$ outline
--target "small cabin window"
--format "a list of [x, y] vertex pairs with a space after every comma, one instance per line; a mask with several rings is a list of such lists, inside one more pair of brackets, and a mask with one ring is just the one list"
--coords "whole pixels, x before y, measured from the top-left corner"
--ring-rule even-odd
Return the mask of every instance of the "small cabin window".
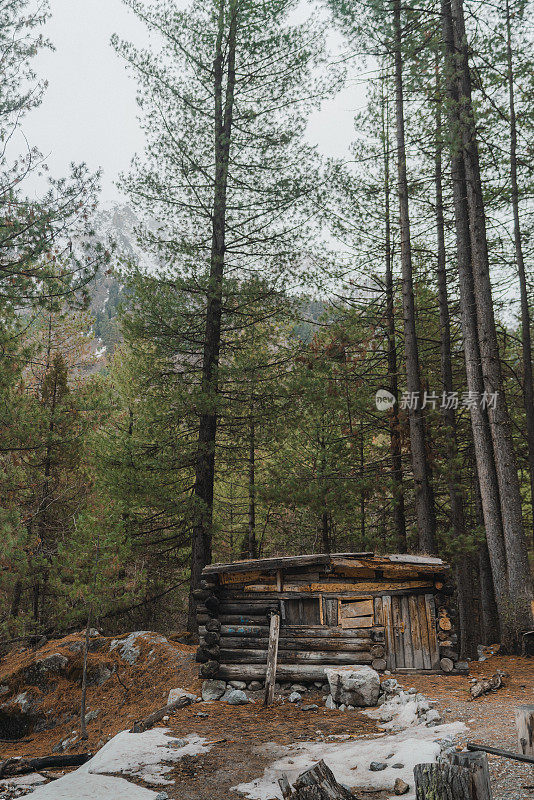
[[374, 605], [372, 597], [367, 599], [350, 600], [339, 600], [339, 625], [343, 628], [347, 629], [356, 628], [366, 628], [374, 626]]
[[294, 599], [284, 600], [284, 608], [285, 614], [284, 625], [295, 626], [301, 625], [312, 626], [321, 624], [320, 605], [320, 598], [306, 598], [304, 599]]

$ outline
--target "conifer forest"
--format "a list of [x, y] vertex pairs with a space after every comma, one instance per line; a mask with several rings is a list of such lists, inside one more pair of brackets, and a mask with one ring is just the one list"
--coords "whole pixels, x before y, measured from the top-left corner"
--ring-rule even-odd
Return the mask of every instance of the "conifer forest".
[[[447, 582], [455, 633], [444, 645], [458, 652], [452, 663], [475, 663], [494, 644], [503, 658], [519, 659], [534, 651], [534, 53], [532, 0], [121, 0], [141, 36], [119, 29], [106, 42], [138, 105], [120, 124], [139, 125], [143, 145], [113, 179], [117, 201], [110, 204], [100, 193], [107, 174], [86, 164], [83, 140], [75, 164], [59, 175], [26, 129], [54, 86], [41, 68], [56, 0], [0, 0], [0, 671], [13, 648], [34, 647], [85, 630], [84, 704], [89, 630], [120, 637], [126, 631], [182, 632], [182, 641], [198, 646], [199, 622], [217, 616], [205, 567], [304, 556], [400, 556], [400, 563], [450, 565]], [[337, 97], [351, 106], [334, 125], [351, 141], [342, 157], [315, 143], [309, 125], [335, 112]], [[223, 657], [221, 624], [201, 628], [201, 677], [212, 679]], [[219, 574], [224, 598], [238, 579]], [[283, 798], [312, 798], [297, 784]], [[418, 800], [443, 797], [418, 784]], [[180, 798], [229, 797], [225, 794], [177, 794]], [[267, 651], [268, 621], [257, 629]]]

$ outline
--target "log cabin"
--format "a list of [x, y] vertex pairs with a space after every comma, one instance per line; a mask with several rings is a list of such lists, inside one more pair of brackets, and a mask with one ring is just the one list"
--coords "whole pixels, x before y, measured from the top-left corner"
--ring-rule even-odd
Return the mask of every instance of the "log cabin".
[[251, 681], [265, 679], [271, 615], [280, 615], [276, 679], [303, 682], [325, 681], [325, 668], [341, 665], [369, 665], [380, 672], [441, 672], [465, 671], [467, 665], [459, 663], [450, 567], [438, 558], [405, 554], [385, 555], [357, 553], [318, 554], [245, 560], [224, 564], [212, 564], [204, 568], [201, 588], [194, 591], [200, 639], [197, 655], [201, 677]]

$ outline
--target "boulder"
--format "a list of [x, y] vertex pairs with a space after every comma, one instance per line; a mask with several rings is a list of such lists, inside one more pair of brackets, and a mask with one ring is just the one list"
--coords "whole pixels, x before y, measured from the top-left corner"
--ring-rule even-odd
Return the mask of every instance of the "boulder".
[[328, 695], [325, 705], [327, 709], [332, 710], [337, 710], [337, 707], [331, 695]]
[[242, 690], [234, 689], [230, 689], [221, 697], [221, 701], [226, 702], [231, 705], [239, 705], [248, 704], [249, 700], [246, 694]]
[[171, 704], [178, 700], [180, 697], [184, 696], [192, 700], [193, 702], [197, 700], [197, 696], [194, 694], [184, 689], [180, 688], [175, 688], [170, 690], [167, 701], [167, 705]]
[[65, 656], [58, 653], [54, 653], [35, 661], [31, 664], [23, 669], [21, 673], [22, 682], [40, 687], [45, 688], [51, 679], [65, 673], [68, 666], [68, 660]]
[[348, 666], [325, 669], [330, 687], [331, 695], [336, 704], [344, 704], [359, 707], [369, 707], [376, 706], [380, 692], [380, 682], [379, 673], [367, 666]]
[[140, 654], [140, 648], [135, 645], [137, 638], [149, 634], [149, 631], [137, 631], [130, 634], [124, 639], [113, 639], [110, 645], [110, 652], [119, 647], [119, 652], [122, 659], [130, 665], [134, 664]]
[[226, 683], [221, 680], [205, 680], [202, 685], [202, 701], [210, 701], [219, 700], [224, 694], [226, 690]]
[[298, 702], [302, 699], [302, 695], [297, 691], [293, 691], [288, 698], [289, 702], [294, 703]]
[[109, 667], [101, 663], [89, 664], [87, 670], [87, 686], [101, 686], [112, 676], [113, 672]]

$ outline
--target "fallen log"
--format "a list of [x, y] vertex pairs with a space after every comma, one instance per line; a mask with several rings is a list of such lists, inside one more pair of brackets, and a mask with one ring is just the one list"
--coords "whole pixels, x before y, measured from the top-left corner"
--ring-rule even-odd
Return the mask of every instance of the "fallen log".
[[56, 768], [77, 767], [86, 763], [91, 757], [91, 753], [84, 753], [80, 754], [67, 754], [48, 756], [30, 759], [24, 758], [10, 758], [0, 763], [0, 778], [17, 776], [27, 774], [49, 768]]
[[466, 748], [471, 751], [478, 751], [515, 760], [526, 763], [534, 764], [534, 757], [498, 748], [475, 743], [467, 743]]
[[189, 705], [194, 701], [190, 698], [185, 696], [181, 696], [174, 702], [154, 712], [144, 719], [136, 722], [130, 731], [132, 733], [140, 733], [150, 729], [158, 722], [175, 711]]
[[279, 782], [284, 800], [357, 800], [356, 796], [337, 782], [332, 772], [322, 759], [314, 766], [302, 773], [295, 782], [292, 790], [286, 775], [283, 775]]
[[505, 680], [509, 674], [498, 670], [490, 679], [481, 679], [472, 684], [469, 691], [470, 695], [470, 700], [476, 699], [487, 693], [496, 691], [505, 685]]

